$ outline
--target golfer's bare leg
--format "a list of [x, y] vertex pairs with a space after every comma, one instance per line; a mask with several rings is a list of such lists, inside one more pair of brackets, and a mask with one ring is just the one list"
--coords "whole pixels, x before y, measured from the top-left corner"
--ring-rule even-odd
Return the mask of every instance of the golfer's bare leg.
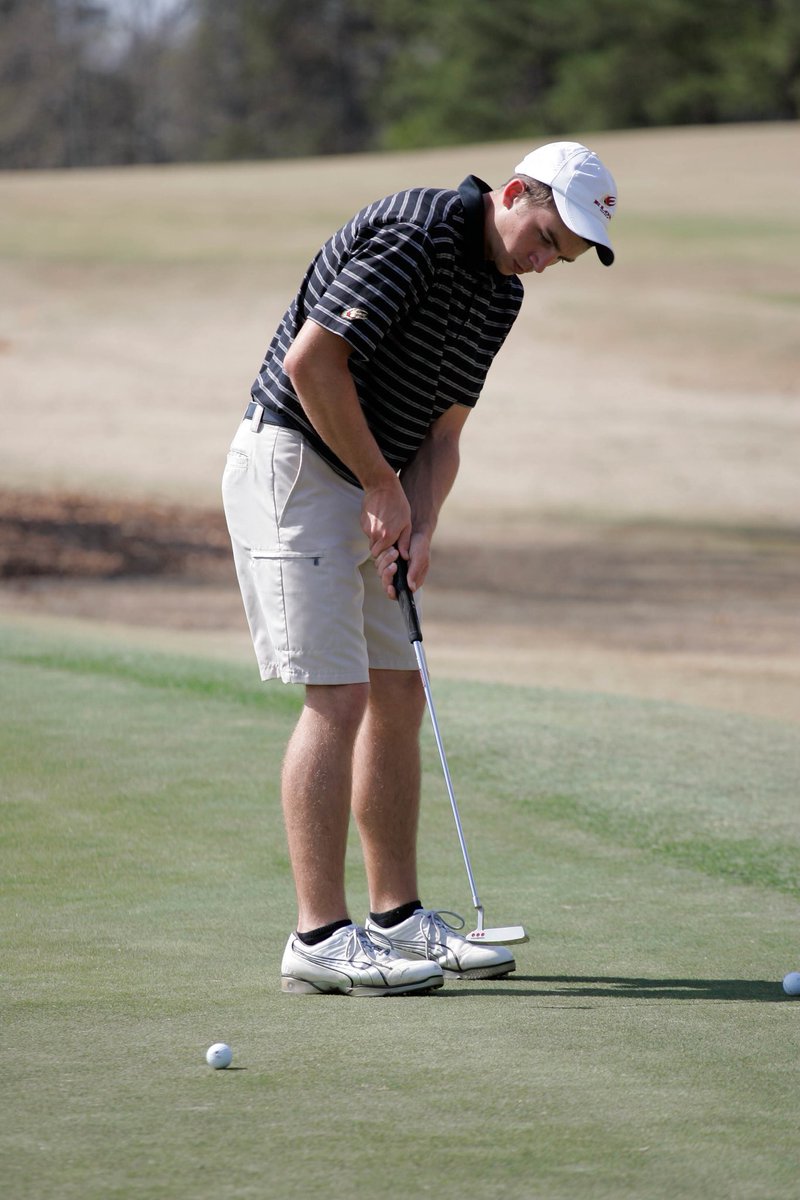
[[355, 745], [352, 808], [361, 838], [372, 912], [386, 911], [418, 897], [416, 853], [420, 794], [419, 730], [425, 703], [424, 693], [418, 671], [371, 671], [369, 700]]
[[308, 685], [304, 707], [287, 749], [282, 770], [282, 802], [290, 857], [298, 899], [298, 930], [304, 933], [348, 916], [344, 885], [344, 865], [349, 822], [352, 781], [353, 747], [363, 716], [369, 690], [368, 684], [346, 685]]

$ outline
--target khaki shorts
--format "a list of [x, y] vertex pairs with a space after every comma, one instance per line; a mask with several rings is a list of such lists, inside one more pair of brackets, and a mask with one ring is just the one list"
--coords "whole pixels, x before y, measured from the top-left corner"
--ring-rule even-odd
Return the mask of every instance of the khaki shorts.
[[362, 491], [337, 475], [294, 430], [263, 424], [255, 431], [247, 420], [238, 429], [227, 458], [222, 487], [224, 505], [243, 602], [262, 679], [307, 684], [368, 683], [370, 669], [417, 670], [417, 664], [400, 608], [383, 590], [360, 525]]

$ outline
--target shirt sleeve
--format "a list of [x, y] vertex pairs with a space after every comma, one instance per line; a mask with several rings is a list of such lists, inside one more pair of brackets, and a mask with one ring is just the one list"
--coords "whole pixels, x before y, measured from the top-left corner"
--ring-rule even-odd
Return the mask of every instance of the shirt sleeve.
[[307, 314], [307, 318], [345, 339], [357, 355], [368, 360], [392, 326], [399, 322], [412, 307], [419, 305], [431, 285], [434, 275], [436, 249], [428, 230], [412, 224], [396, 223], [370, 230], [341, 265], [323, 294], [319, 296]]

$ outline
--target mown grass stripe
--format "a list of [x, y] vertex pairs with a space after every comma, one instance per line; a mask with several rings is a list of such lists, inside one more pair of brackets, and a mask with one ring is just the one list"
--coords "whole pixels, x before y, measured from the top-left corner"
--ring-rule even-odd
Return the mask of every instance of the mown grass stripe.
[[772, 845], [757, 837], [715, 835], [687, 826], [684, 836], [676, 836], [672, 826], [649, 813], [637, 814], [629, 810], [615, 812], [569, 795], [540, 796], [524, 805], [536, 818], [578, 830], [610, 845], [634, 849], [662, 862], [742, 885], [756, 886], [800, 898], [800, 882], [797, 865], [800, 860], [800, 838]]
[[110, 678], [153, 688], [193, 695], [199, 698], [224, 700], [250, 707], [267, 708], [272, 711], [289, 712], [298, 707], [298, 697], [289, 689], [261, 687], [255, 669], [237, 668], [209, 661], [138, 652], [117, 651], [92, 647], [58, 648], [44, 640], [40, 645], [16, 644], [13, 637], [10, 643], [0, 641], [0, 661], [47, 670], [65, 672], [70, 674]]

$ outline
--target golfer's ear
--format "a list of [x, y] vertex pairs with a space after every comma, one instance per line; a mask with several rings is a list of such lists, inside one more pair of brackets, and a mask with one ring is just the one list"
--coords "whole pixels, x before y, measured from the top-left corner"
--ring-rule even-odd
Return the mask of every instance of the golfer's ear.
[[515, 200], [525, 193], [525, 184], [518, 178], [513, 178], [503, 187], [502, 200], [505, 207], [510, 208]]

